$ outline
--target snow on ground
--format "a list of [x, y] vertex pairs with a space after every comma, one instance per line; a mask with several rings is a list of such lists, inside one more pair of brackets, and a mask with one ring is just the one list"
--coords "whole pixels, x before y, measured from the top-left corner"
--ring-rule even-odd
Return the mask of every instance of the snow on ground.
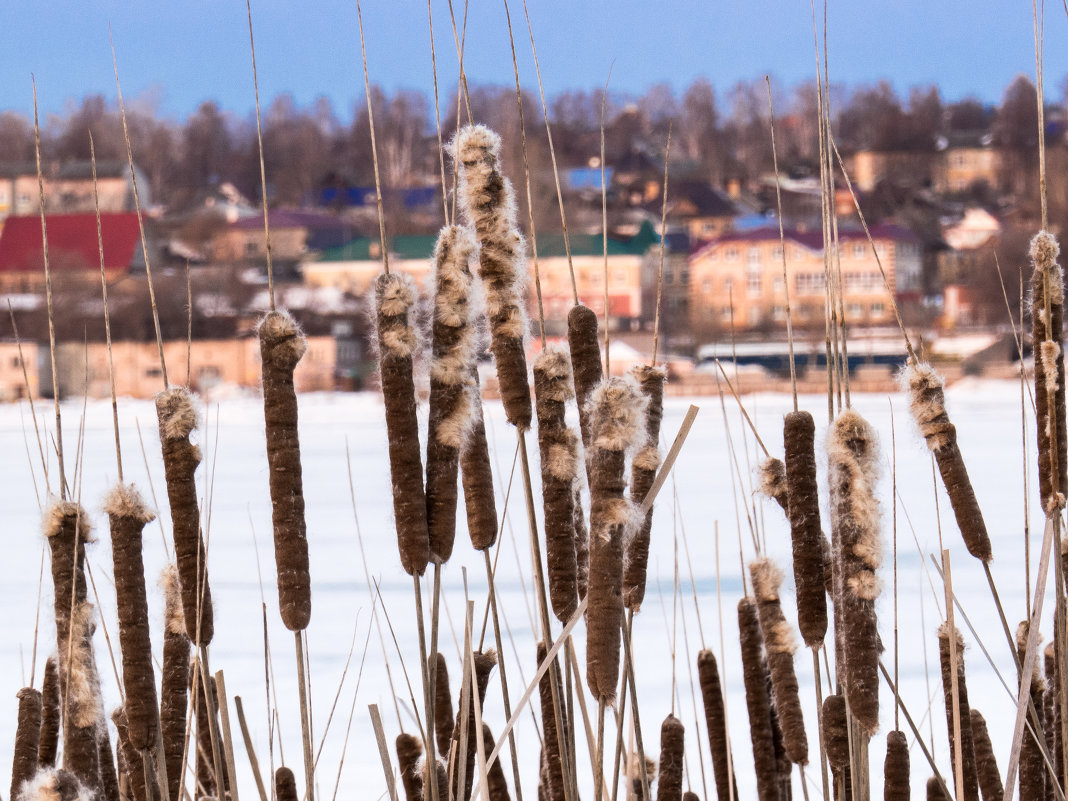
[[[313, 584], [313, 617], [308, 631], [316, 738], [324, 740], [316, 774], [321, 796], [372, 798], [383, 797], [386, 788], [366, 705], [379, 704], [390, 746], [400, 727], [415, 732], [408, 686], [422, 705], [412, 582], [400, 567], [396, 549], [382, 406], [376, 394], [323, 394], [300, 398], [300, 428]], [[697, 649], [708, 646], [722, 656], [740, 797], [755, 797], [737, 641], [736, 604], [742, 586], [738, 539], [751, 559], [750, 518], [764, 533], [767, 550], [787, 571], [784, 609], [794, 622], [788, 527], [779, 507], [750, 494], [760, 450], [730, 397], [666, 400], [662, 442], [670, 444], [691, 401], [701, 407], [696, 423], [656, 507], [648, 593], [634, 630], [639, 695], [647, 751], [658, 754], [659, 723], [672, 708], [673, 666], [678, 688], [675, 711], [687, 727], [688, 783], [703, 799], [714, 794], [701, 708], [692, 691]], [[211, 668], [224, 670], [228, 692], [241, 695], [261, 766], [289, 764], [302, 776], [293, 641], [277, 614], [261, 400], [233, 397], [205, 407], [198, 438], [206, 458], [197, 478], [204, 498], [216, 627]], [[894, 663], [891, 460], [897, 460], [901, 692], [925, 738], [932, 738], [939, 767], [948, 776], [949, 762], [934, 632], [943, 613], [943, 589], [927, 555], [951, 549], [954, 590], [1009, 685], [1015, 670], [980, 565], [965, 551], [940, 483], [936, 492], [931, 460], [900, 396], [867, 395], [852, 400], [880, 433], [884, 465], [881, 483], [886, 551], [879, 614], [887, 666]], [[972, 381], [948, 389], [948, 405], [994, 544], [993, 572], [1012, 627], [1024, 616], [1024, 474], [1029, 480], [1032, 563], [1036, 565], [1042, 531], [1034, 487], [1034, 455], [1022, 455], [1019, 384]], [[6, 510], [0, 639], [0, 742], [13, 743], [17, 689], [31, 680], [38, 581], [44, 550], [39, 508], [45, 485], [29, 405], [0, 406], [0, 508]], [[116, 477], [110, 403], [73, 401], [63, 405], [68, 481], [93, 518], [99, 537], [88, 556], [108, 633], [117, 636], [103, 495]], [[535, 663], [530, 555], [521, 480], [516, 472], [496, 572], [512, 698], [526, 686]], [[471, 549], [461, 522], [455, 554], [443, 571], [444, 596], [440, 648], [449, 660], [453, 693], [459, 686], [465, 588], [475, 607], [476, 637], [483, 623], [487, 587], [482, 557]], [[150, 498], [165, 498], [154, 409], [150, 402], [122, 401], [119, 408], [125, 473]], [[1013, 702], [960, 618], [964, 633], [971, 702], [986, 715], [1003, 771], [1013, 723]], [[485, 410], [501, 512], [517, 442], [499, 404], [489, 403]], [[766, 447], [781, 457], [782, 415], [793, 407], [788, 395], [751, 395], [744, 400]], [[525, 792], [534, 797], [539, 742], [528, 713], [516, 727]], [[169, 520], [166, 511], [146, 529], [146, 566], [152, 583], [167, 561]], [[796, 658], [812, 755], [818, 754], [811, 657], [802, 650]], [[39, 687], [44, 658], [55, 646], [46, 563], [34, 679]], [[272, 661], [270, 695], [283, 734], [280, 747], [269, 748], [262, 603], [266, 607]], [[881, 782], [885, 732], [895, 726], [891, 694], [882, 687], [882, 730], [872, 742], [873, 785]], [[120, 701], [103, 631], [96, 640], [108, 710]], [[484, 718], [498, 735], [504, 723], [497, 673], [489, 692]], [[826, 398], [800, 399], [816, 418], [818, 446], [826, 432]], [[912, 744], [913, 791], [921, 794], [930, 769]], [[380, 585], [380, 629], [372, 624], [368, 573]], [[162, 595], [151, 596], [156, 654], [161, 648]], [[51, 406], [37, 404], [37, 424], [54, 429]], [[242, 786], [253, 786], [242, 747], [237, 747]], [[738, 470], [731, 465], [725, 418], [738, 456]], [[809, 769], [805, 777], [818, 798], [819, 772]], [[584, 673], [584, 633], [580, 624], [576, 643]], [[680, 583], [677, 607], [672, 603], [676, 558]], [[57, 486], [55, 457], [48, 459], [51, 487]], [[350, 648], [355, 650], [342, 687], [338, 690]], [[819, 449], [822, 488], [826, 463]]]

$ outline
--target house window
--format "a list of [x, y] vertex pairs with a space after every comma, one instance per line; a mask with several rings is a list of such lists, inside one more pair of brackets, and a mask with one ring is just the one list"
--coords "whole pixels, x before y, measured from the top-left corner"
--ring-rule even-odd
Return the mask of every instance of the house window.
[[850, 303], [846, 305], [846, 310], [849, 316], [854, 318], [858, 317], [862, 314], [863, 308], [860, 303]]
[[781, 293], [783, 289], [783, 279], [780, 277], [775, 277], [773, 280], [773, 291], [776, 293]]
[[870, 307], [870, 313], [872, 317], [882, 317], [885, 312], [885, 305], [881, 302], [873, 302]]
[[748, 264], [752, 266], [760, 264], [760, 249], [755, 247], [749, 247], [747, 254]]
[[805, 253], [802, 248], [796, 247], [792, 249], [792, 254], [795, 261], [799, 261], [804, 259]]
[[775, 261], [781, 261], [783, 258], [783, 250], [781, 246], [774, 248], [772, 256]]
[[799, 295], [824, 293], [825, 289], [825, 274], [813, 272], [811, 273], [798, 273], [795, 278], [795, 286], [796, 290]]
[[725, 253], [725, 257], [727, 261], [737, 261], [739, 256], [738, 248], [731, 246], [726, 249]]
[[247, 241], [245, 244], [245, 255], [248, 257], [252, 257], [258, 255], [258, 244], [254, 241]]
[[733, 278], [727, 277], [724, 282], [724, 292], [729, 295], [733, 290], [733, 285], [734, 283]]
[[725, 306], [721, 308], [720, 313], [721, 319], [727, 322], [732, 321], [733, 317], [733, 311], [731, 306]]
[[785, 321], [786, 317], [786, 310], [784, 305], [776, 305], [772, 307], [772, 316], [775, 321], [780, 322]]
[[857, 242], [853, 244], [852, 249], [853, 257], [859, 259], [865, 258], [866, 247], [864, 243]]
[[747, 293], [749, 297], [759, 297], [762, 292], [762, 277], [760, 265], [751, 263], [747, 270]]

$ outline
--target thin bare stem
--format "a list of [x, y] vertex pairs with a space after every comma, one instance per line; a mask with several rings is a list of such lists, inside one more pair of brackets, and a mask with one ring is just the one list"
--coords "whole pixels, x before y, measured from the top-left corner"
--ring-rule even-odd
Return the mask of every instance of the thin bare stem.
[[[372, 157], [376, 190], [376, 198], [380, 238], [380, 243], [384, 272], [388, 275], [390, 271], [387, 245], [380, 174], [373, 114], [373, 108], [367, 63], [361, 3], [357, 0], [357, 6], [362, 60], [372, 151]], [[432, 789], [436, 787], [435, 783], [431, 781]]]
[[652, 358], [651, 363], [655, 367], [658, 350], [661, 312], [664, 264], [667, 232], [666, 221], [669, 170], [672, 123], [669, 124], [665, 154], [661, 225], [657, 287], [656, 301], [654, 317], [654, 328]]

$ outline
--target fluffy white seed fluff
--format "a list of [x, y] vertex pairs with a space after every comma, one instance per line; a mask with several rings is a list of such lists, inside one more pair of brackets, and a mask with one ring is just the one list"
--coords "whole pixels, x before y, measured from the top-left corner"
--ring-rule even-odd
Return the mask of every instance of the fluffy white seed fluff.
[[931, 451], [936, 451], [949, 444], [948, 424], [944, 416], [946, 412], [943, 400], [943, 379], [929, 364], [910, 361], [900, 375], [900, 381], [903, 391], [907, 392], [910, 400], [910, 411]]
[[108, 494], [105, 498], [103, 510], [106, 514], [118, 517], [134, 518], [143, 525], [152, 521], [157, 516], [146, 505], [141, 495], [133, 484], [117, 484]]
[[759, 467], [759, 488], [761, 493], [769, 498], [775, 498], [787, 492], [787, 486], [785, 468], [783, 461], [775, 457], [768, 457]]
[[164, 592], [165, 602], [165, 623], [168, 633], [186, 635], [186, 630], [180, 580], [176, 565], [172, 563], [162, 572], [159, 583]]
[[155, 399], [161, 432], [166, 439], [182, 439], [188, 437], [193, 430], [198, 427], [198, 416], [192, 401], [192, 396], [187, 387], [173, 387], [158, 394]]
[[258, 334], [274, 343], [284, 343], [280, 346], [290, 352], [287, 359], [295, 364], [307, 352], [307, 339], [296, 322], [286, 310], [273, 310], [268, 312], [260, 322]]
[[779, 590], [784, 577], [780, 568], [770, 559], [766, 557], [760, 557], [750, 562], [749, 569], [757, 600], [763, 602], [779, 600]]
[[626, 376], [608, 378], [600, 383], [592, 392], [588, 404], [595, 446], [610, 451], [626, 451], [638, 445], [644, 436], [643, 422], [647, 400], [642, 394], [633, 378]]
[[59, 533], [64, 519], [72, 517], [77, 518], [81, 537], [83, 542], [93, 542], [92, 529], [87, 512], [76, 502], [53, 499], [45, 511], [42, 520], [42, 529], [45, 537], [53, 537]]

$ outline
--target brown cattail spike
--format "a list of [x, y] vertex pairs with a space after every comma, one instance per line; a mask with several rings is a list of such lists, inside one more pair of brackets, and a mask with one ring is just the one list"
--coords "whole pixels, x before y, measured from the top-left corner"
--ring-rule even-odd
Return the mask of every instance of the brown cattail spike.
[[1046, 689], [1043, 696], [1044, 716], [1047, 749], [1053, 760], [1056, 775], [1063, 776], [1063, 753], [1061, 747], [1061, 726], [1058, 658], [1059, 654], [1056, 641], [1047, 644], [1044, 654], [1044, 673], [1046, 681]]
[[730, 768], [730, 751], [724, 700], [716, 658], [712, 651], [706, 649], [699, 652], [697, 660], [699, 680], [704, 708], [718, 801], [730, 801], [739, 797], [733, 773]]
[[[278, 768], [275, 773], [275, 792], [278, 801], [299, 801], [294, 773], [290, 768], [284, 766]], [[402, 768], [402, 780], [404, 774]]]
[[943, 380], [930, 365], [910, 361], [903, 374], [909, 395], [911, 412], [935, 458], [959, 528], [969, 553], [984, 562], [989, 562], [992, 557], [991, 542], [962, 456], [958, 446], [955, 426], [950, 421], [945, 406]]
[[46, 661], [42, 686], [42, 716], [37, 758], [37, 763], [40, 768], [50, 768], [55, 766], [58, 748], [61, 716], [60, 689], [56, 656], [49, 656]]
[[623, 568], [623, 543], [635, 520], [635, 506], [624, 497], [626, 452], [638, 442], [645, 401], [633, 380], [629, 378], [608, 378], [594, 392], [590, 400], [592, 451], [589, 461], [591, 494], [591, 540], [587, 625], [587, 683], [596, 700], [609, 703], [615, 698], [619, 675], [620, 637], [624, 611], [622, 592]]
[[881, 541], [879, 527], [879, 508], [875, 493], [875, 483], [877, 476], [877, 450], [874, 432], [869, 425], [857, 412], [847, 409], [833, 423], [827, 439], [833, 544], [834, 599], [841, 622], [841, 631], [835, 634], [849, 646], [841, 649], [843, 660], [839, 673], [852, 715], [870, 736], [878, 729], [879, 687], [878, 661], [880, 650], [875, 604], [880, 591], [880, 584], [875, 572], [881, 563]]
[[458, 193], [462, 209], [474, 227], [479, 245], [479, 270], [486, 296], [486, 309], [491, 335], [491, 347], [496, 365], [501, 398], [508, 421], [523, 431], [531, 426], [532, 410], [526, 365], [525, 341], [527, 330], [524, 291], [526, 277], [525, 244], [519, 233], [516, 221], [516, 207], [513, 188], [499, 169], [500, 137], [483, 125], [471, 125], [460, 130], [455, 139], [453, 151], [459, 177]]
[[823, 643], [828, 625], [826, 581], [831, 575], [825, 569], [823, 554], [824, 537], [821, 528], [814, 446], [815, 428], [812, 415], [806, 411], [789, 412], [784, 419], [784, 463], [788, 516], [790, 521], [794, 576], [798, 611], [798, 626], [804, 641], [810, 647], [817, 647]]
[[1003, 801], [1003, 784], [985, 720], [979, 711], [974, 708], [970, 708], [970, 721], [973, 734], [978, 781], [983, 801]]
[[669, 714], [665, 719], [661, 728], [661, 750], [657, 788], [657, 801], [681, 801], [684, 760], [684, 726], [678, 718]]
[[423, 752], [423, 745], [419, 738], [407, 733], [403, 733], [397, 736], [395, 743], [399, 771], [406, 801], [421, 801], [423, 797], [423, 776], [418, 764]]
[[205, 549], [201, 534], [195, 472], [201, 460], [201, 450], [190, 442], [189, 437], [197, 425], [197, 416], [189, 391], [180, 386], [156, 395], [156, 404], [168, 497], [171, 511], [176, 560], [181, 578], [183, 606], [188, 637], [199, 647], [210, 643], [213, 636], [213, 613]]
[[567, 426], [565, 418], [566, 402], [573, 397], [570, 366], [566, 353], [554, 347], [547, 347], [538, 354], [533, 366], [541, 470], [549, 595], [554, 614], [563, 622], [568, 621], [577, 608], [578, 600], [574, 526], [575, 515], [573, 486], [578, 479], [577, 437]]
[[186, 747], [186, 730], [191, 644], [187, 634], [183, 611], [181, 586], [176, 566], [170, 565], [163, 573], [161, 579], [165, 600], [165, 617], [161, 690], [160, 718], [163, 751], [166, 767], [170, 799], [178, 799]]
[[476, 249], [469, 232], [457, 226], [445, 227], [439, 234], [435, 249], [435, 293], [432, 332], [432, 345], [426, 475], [427, 516], [431, 556], [439, 562], [446, 562], [451, 555], [455, 538], [459, 455], [471, 426], [474, 399], [471, 373], [475, 363], [475, 336], [469, 323], [471, 282], [469, 263]]
[[[567, 795], [559, 746], [560, 740], [558, 727], [553, 704], [550, 670], [544, 673], [539, 683], [539, 694], [541, 706], [543, 728], [542, 747], [542, 756], [547, 798], [551, 801], [562, 801]], [[544, 643], [538, 643], [537, 648], [538, 665], [546, 659], [547, 649]], [[561, 715], [565, 713], [561, 705]], [[566, 722], [562, 728], [566, 731]]]
[[[118, 733], [118, 747], [120, 768], [127, 778], [131, 787], [134, 801], [158, 801], [160, 797], [158, 785], [155, 781], [146, 781], [145, 768], [146, 761], [142, 759], [141, 753], [130, 743], [126, 712], [120, 707], [113, 712], [111, 717]], [[148, 760], [150, 775], [149, 779], [155, 779], [154, 775], [151, 771], [151, 761]]]
[[114, 573], [125, 696], [125, 709], [131, 746], [140, 752], [155, 745], [159, 720], [152, 655], [142, 549], [142, 529], [156, 516], [147, 509], [140, 495], [131, 484], [119, 484], [106, 497], [104, 508], [110, 519]]
[[954, 777], [956, 773], [956, 753], [954, 711], [952, 687], [954, 670], [951, 661], [953, 653], [949, 636], [955, 637], [956, 666], [957, 704], [959, 711], [960, 745], [962, 768], [962, 783], [966, 801], [978, 801], [978, 788], [975, 755], [963, 658], [964, 642], [959, 632], [954, 629], [951, 634], [948, 623], [942, 623], [938, 632], [940, 662], [949, 737], [950, 754], [953, 755]]
[[832, 767], [840, 769], [849, 765], [849, 740], [846, 703], [844, 696], [839, 694], [831, 694], [824, 699], [822, 712], [824, 740], [828, 760]]
[[42, 705], [41, 693], [37, 690], [27, 686], [17, 693], [18, 703], [18, 713], [16, 735], [13, 757], [10, 798], [14, 800], [18, 798], [20, 790], [24, 783], [31, 780], [37, 770], [38, 752], [41, 729]]
[[806, 764], [808, 760], [808, 747], [793, 660], [793, 655], [796, 648], [792, 632], [782, 611], [779, 590], [783, 578], [781, 570], [768, 558], [760, 558], [750, 563], [750, 572], [757, 601], [758, 617], [771, 679], [772, 696], [783, 735], [783, 746], [790, 761], [796, 764]]
[[572, 484], [573, 508], [574, 517], [573, 524], [576, 559], [576, 581], [579, 598], [584, 599], [587, 595], [589, 580], [589, 533], [582, 501], [582, 483], [581, 479]]
[[884, 765], [884, 801], [909, 801], [910, 795], [910, 761], [907, 740], [904, 733], [896, 730], [890, 732], [887, 736], [887, 750]]
[[[663, 413], [663, 398], [665, 374], [662, 369], [647, 365], [638, 365], [632, 372], [647, 402], [645, 417], [645, 441], [633, 457], [630, 494], [633, 502], [640, 507], [652, 486], [660, 461], [658, 444]], [[645, 594], [649, 553], [652, 513], [651, 507], [627, 542], [624, 573], [624, 603], [628, 609], [635, 612], [639, 610]]]
[[761, 464], [759, 470], [759, 490], [766, 497], [776, 502], [787, 516], [789, 515], [787, 482], [785, 465], [783, 461], [775, 457], [768, 457]]
[[[1063, 340], [1064, 273], [1058, 262], [1059, 246], [1055, 237], [1047, 231], [1040, 231], [1032, 240], [1029, 253], [1034, 269], [1032, 280], [1032, 308], [1035, 384], [1034, 398], [1037, 418], [1037, 436], [1041, 501], [1047, 514], [1063, 507], [1068, 491], [1068, 429], [1065, 416], [1065, 376]], [[1054, 467], [1057, 475], [1053, 479]]]
[[[1020, 751], [1019, 764], [1019, 779], [1020, 801], [1039, 801], [1045, 798], [1046, 769], [1041, 745], [1044, 741], [1044, 711], [1042, 700], [1046, 686], [1036, 660], [1032, 674], [1029, 678], [1031, 699], [1036, 713], [1037, 721], [1031, 720], [1032, 725], [1025, 729]], [[1029, 625], [1026, 620], [1019, 624], [1016, 634], [1017, 640], [1018, 664], [1023, 665], [1027, 639], [1029, 634]]]
[[429, 560], [430, 554], [413, 375], [413, 354], [415, 346], [415, 336], [411, 318], [415, 301], [414, 288], [409, 277], [398, 273], [379, 275], [375, 290], [381, 382], [385, 408], [396, 528], [402, 566], [409, 575], [422, 575]]
[[[102, 794], [105, 801], [120, 801], [120, 791], [118, 773], [116, 765], [117, 755], [112, 749], [108, 727], [102, 722], [98, 729], [98, 754], [101, 776]], [[153, 783], [157, 789], [159, 785], [154, 763], [149, 768]]]
[[926, 797], [927, 801], [952, 801], [952, 799], [937, 776], [931, 776], [926, 783]]
[[446, 661], [443, 655], [439, 651], [436, 655], [431, 666], [435, 674], [434, 688], [435, 692], [434, 712], [435, 716], [435, 731], [438, 754], [442, 759], [447, 759], [450, 751], [452, 737], [455, 726], [451, 693], [449, 686], [449, 676]]
[[306, 338], [290, 315], [284, 311], [272, 310], [265, 315], [259, 327], [266, 436], [280, 614], [285, 626], [292, 631], [301, 631], [309, 625], [311, 610], [310, 573], [298, 428], [298, 410], [294, 382], [294, 369], [308, 348]]
[[[475, 764], [477, 753], [477, 735], [475, 709], [474, 705], [469, 698], [466, 710], [459, 710], [453, 737], [453, 741], [459, 742], [461, 732], [460, 727], [463, 715], [467, 717], [467, 744], [465, 782], [462, 795], [458, 786], [453, 788], [453, 797], [459, 801], [466, 801], [470, 798], [475, 771]], [[477, 651], [473, 654], [475, 681], [478, 694], [479, 708], [483, 707], [490, 676], [497, 663], [497, 654], [492, 648], [484, 652]], [[458, 785], [459, 778], [458, 768], [453, 777], [454, 784]]]
[[757, 801], [780, 801], [779, 770], [776, 757], [770, 702], [766, 680], [766, 669], [762, 652], [761, 634], [756, 606], [750, 599], [742, 597], [738, 605], [738, 620], [744, 685], [750, 724], [750, 732], [757, 786]]
[[578, 303], [568, 313], [568, 341], [577, 402], [579, 407], [580, 425], [583, 442], [588, 454], [591, 448], [590, 431], [589, 399], [596, 387], [601, 383], [603, 375], [598, 334], [598, 317], [589, 307]]
[[479, 385], [477, 369], [472, 369], [473, 414], [471, 428], [460, 455], [460, 467], [468, 529], [472, 545], [477, 550], [486, 550], [495, 544], [497, 537], [497, 521], [492, 470], [488, 449], [482, 406], [479, 400]]
[[[510, 801], [510, 795], [501, 760], [498, 756], [487, 767], [488, 791], [489, 801]], [[489, 726], [483, 723], [482, 729], [484, 742], [488, 751], [495, 741]]]

